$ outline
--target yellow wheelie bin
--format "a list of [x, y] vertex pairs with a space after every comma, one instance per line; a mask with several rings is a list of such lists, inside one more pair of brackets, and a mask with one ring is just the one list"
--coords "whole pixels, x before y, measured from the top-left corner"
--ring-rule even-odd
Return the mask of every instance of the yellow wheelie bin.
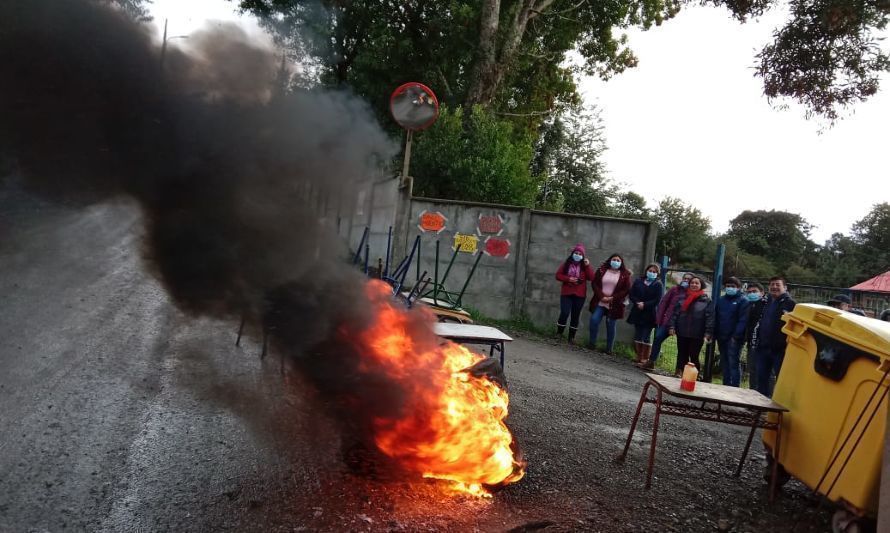
[[[864, 317], [822, 305], [798, 304], [792, 313], [785, 313], [783, 330], [788, 340], [783, 364], [774, 390], [773, 399], [790, 410], [783, 417], [779, 463], [790, 474], [815, 491], [859, 514], [874, 516], [877, 509], [887, 412], [890, 362], [890, 323]], [[771, 450], [775, 450], [775, 431], [763, 431], [763, 441]]]

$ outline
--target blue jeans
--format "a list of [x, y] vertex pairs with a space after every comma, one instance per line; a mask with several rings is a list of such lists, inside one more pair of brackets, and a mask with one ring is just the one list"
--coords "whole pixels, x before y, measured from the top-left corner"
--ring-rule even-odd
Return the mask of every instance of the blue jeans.
[[767, 397], [772, 397], [773, 387], [772, 379], [773, 374], [778, 377], [784, 357], [784, 346], [779, 348], [763, 347], [759, 347], [754, 350], [756, 380], [756, 390]]
[[670, 328], [667, 326], [659, 326], [656, 328], [654, 342], [653, 341], [652, 351], [649, 357], [650, 362], [656, 362], [659, 356], [662, 344], [669, 336], [668, 332]]
[[634, 325], [635, 331], [634, 340], [637, 341], [642, 342], [647, 344], [651, 342], [651, 337], [653, 328], [649, 326]]
[[720, 354], [721, 368], [723, 372], [723, 384], [728, 386], [739, 387], [741, 381], [740, 356], [741, 344], [731, 337], [724, 339], [717, 339], [717, 343]]
[[606, 318], [607, 344], [606, 349], [610, 353], [613, 349], [616, 331], [616, 326], [617, 320], [606, 317], [609, 310], [604, 307], [597, 305], [591, 315], [589, 321], [589, 346], [595, 349], [600, 323], [605, 316]]

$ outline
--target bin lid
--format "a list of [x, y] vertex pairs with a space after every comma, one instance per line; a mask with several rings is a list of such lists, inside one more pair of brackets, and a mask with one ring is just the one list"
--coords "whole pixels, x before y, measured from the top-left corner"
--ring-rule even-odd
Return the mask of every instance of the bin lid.
[[787, 321], [797, 321], [816, 331], [820, 332], [861, 350], [883, 358], [890, 359], [890, 322], [883, 321], [858, 315], [827, 306], [815, 304], [797, 304], [792, 312], [784, 314], [783, 318]]

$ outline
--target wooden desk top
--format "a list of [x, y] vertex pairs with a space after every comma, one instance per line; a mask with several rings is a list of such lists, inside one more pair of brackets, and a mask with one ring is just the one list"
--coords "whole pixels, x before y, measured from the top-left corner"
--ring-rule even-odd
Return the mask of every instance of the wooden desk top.
[[470, 341], [512, 341], [513, 339], [499, 330], [493, 327], [477, 325], [440, 322], [434, 324], [433, 330], [435, 334], [441, 337], [452, 339], [462, 339]]
[[745, 408], [752, 408], [765, 411], [786, 412], [789, 410], [753, 389], [746, 389], [702, 382], [697, 382], [694, 391], [687, 391], [680, 388], [681, 379], [654, 374], [647, 374], [648, 379], [663, 391], [673, 396], [691, 400], [713, 402]]

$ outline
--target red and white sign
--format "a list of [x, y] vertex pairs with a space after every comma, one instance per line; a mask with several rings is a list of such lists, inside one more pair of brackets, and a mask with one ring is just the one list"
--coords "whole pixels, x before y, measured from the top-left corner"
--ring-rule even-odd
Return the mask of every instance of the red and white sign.
[[495, 237], [487, 237], [485, 241], [484, 253], [488, 256], [505, 258], [509, 257], [511, 244], [510, 239], [502, 239]]
[[500, 235], [503, 231], [503, 218], [500, 214], [488, 215], [484, 215], [480, 212], [478, 222], [477, 231], [479, 235], [488, 234]]
[[430, 212], [425, 210], [420, 213], [418, 228], [422, 231], [440, 233], [446, 228], [447, 219], [441, 212]]

